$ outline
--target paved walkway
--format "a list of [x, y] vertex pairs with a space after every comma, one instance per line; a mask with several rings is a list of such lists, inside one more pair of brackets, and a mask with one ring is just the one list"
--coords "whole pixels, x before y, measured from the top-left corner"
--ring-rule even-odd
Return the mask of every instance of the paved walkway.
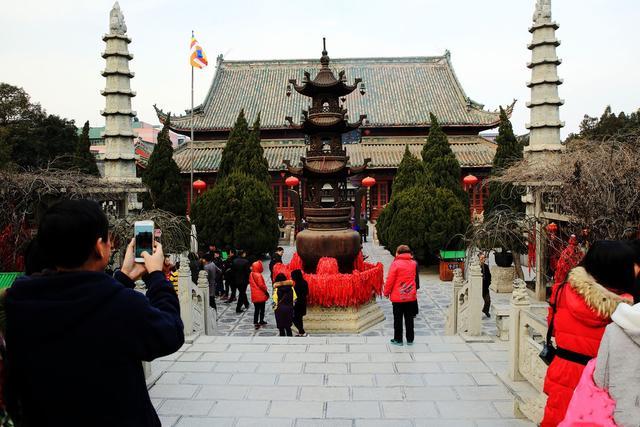
[[[414, 346], [395, 347], [388, 343], [392, 330], [391, 304], [382, 298], [379, 303], [386, 315], [384, 322], [360, 335], [295, 337], [277, 337], [272, 310], [267, 309], [268, 327], [255, 331], [252, 322], [252, 309], [238, 316], [234, 307], [223, 305], [219, 309], [219, 336], [202, 336], [195, 343], [185, 346], [177, 353], [153, 362], [153, 371], [161, 376], [149, 392], [165, 426], [290, 426], [509, 426], [532, 425], [524, 421], [513, 419], [513, 398], [494, 374], [506, 370], [507, 348], [503, 342], [466, 344], [458, 337], [443, 336], [444, 310], [450, 302], [451, 284], [439, 282], [434, 273], [421, 272], [420, 313], [416, 321], [416, 338]], [[392, 259], [387, 250], [367, 243], [364, 250], [371, 260], [384, 262], [386, 268]], [[495, 321], [483, 320], [484, 332], [495, 333]], [[285, 261], [292, 251], [287, 248]]]

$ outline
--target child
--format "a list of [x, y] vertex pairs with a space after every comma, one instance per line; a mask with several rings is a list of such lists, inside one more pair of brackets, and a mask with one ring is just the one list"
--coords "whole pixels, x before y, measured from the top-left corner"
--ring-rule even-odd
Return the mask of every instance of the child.
[[287, 280], [285, 275], [281, 273], [278, 273], [275, 278], [273, 299], [275, 303], [274, 310], [276, 321], [280, 336], [293, 336], [291, 327], [292, 327], [294, 315], [294, 302], [297, 298], [293, 288], [294, 282], [290, 280]]
[[257, 261], [252, 264], [252, 271], [249, 278], [249, 281], [251, 293], [251, 299], [255, 309], [254, 314], [254, 325], [256, 330], [262, 326], [268, 324], [264, 320], [266, 302], [269, 298], [268, 290], [262, 275], [263, 269], [262, 262]]

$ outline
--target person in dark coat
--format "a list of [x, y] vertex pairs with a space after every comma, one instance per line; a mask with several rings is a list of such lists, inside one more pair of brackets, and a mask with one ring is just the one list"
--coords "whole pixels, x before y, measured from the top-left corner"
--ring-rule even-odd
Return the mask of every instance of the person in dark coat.
[[246, 293], [249, 283], [249, 279], [251, 271], [251, 264], [247, 258], [247, 255], [245, 251], [239, 251], [239, 255], [235, 257], [231, 265], [231, 269], [233, 274], [233, 280], [238, 292], [238, 297], [236, 309], [236, 313], [241, 313], [249, 308], [249, 302]]
[[225, 285], [225, 290], [227, 297], [225, 303], [229, 304], [235, 301], [236, 299], [235, 295], [236, 291], [236, 287], [234, 279], [234, 275], [231, 267], [234, 259], [235, 259], [235, 252], [232, 248], [227, 250], [228, 256], [224, 262], [224, 266], [223, 273]]
[[[107, 218], [97, 203], [86, 200], [62, 201], [45, 212], [40, 223], [37, 237], [39, 246], [46, 259], [43, 265], [52, 266], [55, 270], [18, 278], [7, 292], [4, 309], [6, 313], [7, 373], [6, 379], [8, 407], [16, 426], [160, 426], [160, 421], [148, 395], [142, 363], [173, 353], [183, 345], [184, 337], [178, 299], [173, 287], [162, 273], [164, 257], [161, 245], [157, 242], [153, 256], [143, 251], [144, 264], [134, 263], [135, 239], [129, 243], [121, 269], [112, 277], [104, 273], [111, 250]], [[142, 277], [147, 286], [146, 296], [134, 289], [134, 281]]]
[[273, 283], [274, 280], [273, 269], [276, 264], [281, 263], [282, 263], [282, 258], [284, 253], [284, 249], [282, 247], [278, 247], [271, 257], [271, 259], [269, 265], [270, 277]]
[[293, 287], [295, 283], [291, 280], [287, 280], [285, 275], [280, 273], [275, 278], [273, 298], [275, 304], [274, 311], [276, 320], [276, 324], [279, 331], [279, 336], [293, 336], [291, 327], [293, 323], [294, 313], [294, 303], [296, 299], [296, 293]]
[[308, 336], [304, 329], [303, 318], [306, 314], [307, 308], [307, 299], [309, 291], [308, 284], [304, 278], [301, 270], [298, 269], [291, 272], [291, 277], [294, 282], [294, 287], [297, 297], [294, 307], [294, 316], [293, 323], [298, 330], [298, 334], [295, 336], [304, 337]]
[[490, 296], [491, 274], [490, 269], [486, 262], [486, 254], [482, 251], [478, 256], [481, 267], [482, 273], [482, 294], [484, 302], [482, 311], [489, 319], [490, 315], [491, 298]]

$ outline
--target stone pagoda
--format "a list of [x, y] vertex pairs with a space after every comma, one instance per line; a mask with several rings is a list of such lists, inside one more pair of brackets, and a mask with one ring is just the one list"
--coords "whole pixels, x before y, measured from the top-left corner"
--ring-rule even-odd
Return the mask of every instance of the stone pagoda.
[[105, 142], [105, 157], [104, 162], [105, 178], [110, 180], [128, 182], [137, 182], [134, 143], [134, 134], [132, 128], [132, 118], [137, 114], [132, 110], [131, 98], [135, 96], [135, 92], [131, 90], [130, 81], [134, 74], [129, 68], [129, 62], [134, 56], [128, 52], [128, 45], [132, 40], [126, 35], [127, 29], [123, 15], [117, 1], [110, 12], [109, 33], [104, 35], [102, 40], [106, 42], [106, 50], [101, 54], [106, 61], [106, 66], [102, 74], [106, 80], [106, 87], [101, 93], [105, 98], [106, 103], [105, 109], [100, 112], [105, 118], [105, 131], [103, 135]]
[[103, 135], [105, 142], [104, 179], [113, 183], [112, 194], [117, 195], [116, 199], [105, 203], [112, 207], [116, 215], [126, 215], [132, 210], [138, 210], [142, 207], [137, 198], [137, 193], [147, 192], [140, 179], [136, 177], [136, 165], [132, 119], [137, 114], [132, 110], [131, 99], [136, 93], [130, 89], [130, 80], [134, 75], [129, 68], [129, 62], [134, 56], [128, 52], [128, 45], [132, 40], [126, 35], [127, 29], [123, 15], [117, 1], [110, 12], [109, 33], [102, 36], [107, 46], [102, 56], [106, 61], [106, 66], [102, 74], [106, 80], [106, 88], [100, 92], [105, 98], [105, 109], [100, 112], [105, 118], [105, 131]]
[[305, 156], [301, 158], [302, 167], [295, 167], [285, 160], [289, 172], [300, 178], [302, 194], [292, 189], [292, 199], [298, 224], [304, 217], [308, 227], [297, 234], [296, 243], [297, 252], [303, 262], [305, 272], [314, 273], [320, 257], [331, 257], [336, 259], [341, 273], [351, 273], [354, 268], [354, 261], [361, 248], [359, 234], [350, 228], [351, 217], [359, 218], [361, 191], [354, 205], [347, 197], [347, 178], [361, 172], [366, 168], [368, 160], [356, 168], [348, 166], [349, 159], [342, 142], [342, 135], [360, 127], [367, 115], [361, 115], [356, 122], [349, 122], [344, 104], [346, 96], [360, 87], [360, 91], [364, 96], [364, 85], [358, 77], [353, 84], [348, 84], [344, 71], [339, 72], [337, 78], [329, 67], [330, 61], [326, 48], [326, 42], [323, 38], [323, 49], [320, 61], [321, 67], [314, 79], [305, 71], [303, 81], [299, 85], [296, 79], [290, 79], [286, 94], [290, 96], [292, 88], [301, 95], [311, 98], [311, 104], [307, 110], [303, 110], [299, 126], [294, 124], [292, 117], [285, 117], [291, 128], [302, 130], [308, 143]]
[[531, 81], [526, 84], [531, 90], [531, 100], [526, 104], [530, 111], [530, 122], [526, 126], [530, 131], [529, 146], [524, 149], [528, 154], [562, 150], [560, 130], [564, 125], [559, 116], [559, 108], [564, 102], [558, 95], [558, 87], [563, 81], [558, 77], [557, 68], [561, 61], [557, 56], [556, 49], [561, 43], [555, 36], [555, 32], [560, 26], [552, 20], [551, 5], [551, 0], [537, 0], [532, 25], [529, 30], [532, 35], [532, 42], [527, 46], [532, 53], [532, 60], [527, 65], [531, 70]]

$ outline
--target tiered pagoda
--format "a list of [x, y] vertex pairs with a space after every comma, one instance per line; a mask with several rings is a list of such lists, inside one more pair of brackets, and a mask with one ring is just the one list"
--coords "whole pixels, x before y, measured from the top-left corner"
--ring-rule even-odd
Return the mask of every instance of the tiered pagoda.
[[[291, 191], [297, 222], [304, 218], [309, 227], [297, 235], [297, 251], [304, 263], [305, 271], [314, 272], [319, 259], [323, 257], [332, 257], [337, 259], [340, 272], [349, 273], [353, 270], [354, 261], [360, 249], [360, 238], [358, 233], [350, 229], [350, 220], [354, 214], [352, 202], [348, 200], [347, 189], [347, 180], [349, 176], [364, 171], [368, 160], [356, 168], [348, 166], [349, 158], [343, 144], [342, 135], [359, 128], [366, 117], [363, 113], [356, 122], [349, 122], [348, 113], [344, 105], [347, 96], [357, 89], [362, 80], [357, 77], [352, 85], [348, 84], [344, 71], [340, 72], [337, 78], [329, 67], [330, 59], [327, 52], [324, 37], [321, 61], [321, 67], [314, 79], [306, 71], [301, 85], [294, 79], [290, 79], [286, 94], [291, 95], [291, 87], [301, 95], [311, 98], [311, 104], [308, 109], [302, 111], [300, 123], [295, 125], [291, 116], [285, 118], [292, 128], [303, 131], [309, 144], [305, 156], [301, 157], [302, 167], [292, 166], [289, 158], [284, 160], [290, 173], [299, 177], [302, 184], [302, 200], [296, 189]], [[360, 203], [356, 203], [355, 218], [359, 218]], [[364, 84], [360, 84], [360, 91], [364, 96]]]

